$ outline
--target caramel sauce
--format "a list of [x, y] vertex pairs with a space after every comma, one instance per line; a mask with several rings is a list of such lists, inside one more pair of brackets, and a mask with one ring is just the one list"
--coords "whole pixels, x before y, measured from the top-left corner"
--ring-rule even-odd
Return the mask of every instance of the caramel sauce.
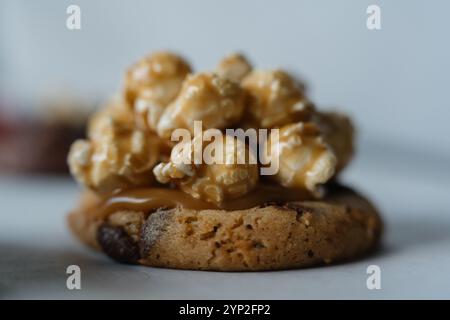
[[254, 190], [246, 195], [233, 200], [229, 200], [219, 205], [194, 198], [188, 194], [176, 189], [160, 188], [140, 188], [124, 190], [105, 199], [99, 206], [98, 211], [98, 215], [106, 215], [118, 210], [129, 210], [146, 212], [160, 208], [172, 208], [179, 207], [187, 209], [199, 210], [212, 209], [220, 209], [230, 211], [248, 209], [269, 202], [300, 201], [313, 199], [310, 193], [303, 190], [295, 189], [289, 189], [274, 185], [261, 185]]

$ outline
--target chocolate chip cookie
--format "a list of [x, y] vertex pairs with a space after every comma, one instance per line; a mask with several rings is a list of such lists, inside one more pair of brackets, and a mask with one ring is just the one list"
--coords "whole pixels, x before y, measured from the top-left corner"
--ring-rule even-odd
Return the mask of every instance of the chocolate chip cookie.
[[96, 214], [100, 200], [92, 194], [85, 194], [78, 209], [69, 215], [69, 224], [74, 233], [85, 243], [101, 251], [116, 261], [158, 267], [203, 270], [238, 271], [253, 271], [297, 268], [332, 263], [357, 257], [375, 248], [380, 238], [382, 223], [377, 211], [369, 201], [349, 188], [336, 185], [329, 193], [326, 198], [320, 201], [272, 202], [248, 209], [228, 211], [220, 210], [190, 210], [179, 208], [160, 208], [151, 212], [119, 210], [100, 216]]

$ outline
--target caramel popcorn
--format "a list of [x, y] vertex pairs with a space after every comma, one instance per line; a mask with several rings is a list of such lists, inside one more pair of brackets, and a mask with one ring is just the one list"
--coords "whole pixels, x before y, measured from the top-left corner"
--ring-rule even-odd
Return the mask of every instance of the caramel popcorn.
[[340, 172], [349, 163], [353, 156], [354, 150], [354, 128], [350, 119], [350, 118], [343, 114], [335, 112], [317, 112], [314, 116], [314, 120], [318, 125], [323, 135], [324, 139], [328, 144], [337, 157], [337, 161], [336, 172]]
[[186, 77], [191, 71], [189, 64], [182, 58], [172, 53], [166, 52], [159, 52], [143, 58], [127, 71], [125, 83], [125, 96], [129, 105], [133, 107], [137, 114], [138, 124], [142, 127], [148, 127], [155, 130], [160, 116], [167, 105], [176, 97], [180, 90], [183, 82]]
[[227, 79], [211, 73], [200, 73], [188, 77], [185, 81], [179, 95], [164, 111], [159, 121], [157, 128], [157, 133], [164, 138], [170, 138], [171, 134], [174, 129], [181, 128], [189, 129], [193, 133], [193, 123], [197, 120], [201, 121], [204, 129], [214, 128], [221, 129], [229, 127], [233, 125], [240, 120], [244, 109], [245, 101], [245, 94], [237, 84]]
[[136, 98], [135, 102], [134, 109], [136, 113], [136, 117], [137, 125], [141, 128], [148, 128], [154, 130], [156, 130], [158, 122], [160, 118], [166, 107], [166, 105], [158, 103], [150, 96], [148, 91], [144, 91]]
[[110, 126], [111, 122], [113, 122], [120, 126], [129, 128], [133, 128], [134, 124], [134, 113], [128, 107], [125, 100], [120, 97], [115, 96], [110, 99], [102, 108], [91, 116], [88, 123], [87, 132], [88, 139], [95, 140], [103, 139], [101, 138], [110, 130]]
[[[113, 100], [91, 118], [88, 128], [88, 140], [77, 140], [72, 146], [68, 158], [71, 173], [81, 184], [99, 193], [108, 193], [137, 186], [150, 187], [157, 182], [178, 188], [193, 197], [219, 205], [226, 201], [244, 196], [258, 186], [260, 172], [282, 186], [307, 190], [314, 196], [320, 196], [320, 185], [324, 184], [345, 167], [353, 156], [354, 129], [349, 118], [338, 113], [316, 111], [313, 105], [305, 96], [301, 87], [291, 75], [281, 70], [270, 71], [254, 70], [246, 58], [239, 54], [231, 54], [220, 61], [213, 73], [203, 73], [191, 74], [191, 67], [180, 56], [166, 52], [160, 52], [143, 58], [127, 71], [123, 96]], [[258, 166], [256, 157], [245, 143], [233, 136], [224, 134], [225, 128], [279, 129], [279, 141], [273, 132], [267, 141], [259, 142], [259, 147], [263, 148], [262, 158], [263, 166]], [[174, 129], [187, 129], [187, 133], [196, 134], [193, 139], [176, 143], [170, 140]], [[209, 162], [202, 156], [214, 145], [217, 152], [215, 162]], [[196, 161], [195, 148], [200, 142], [201, 162]], [[197, 134], [193, 124], [201, 120], [202, 134]], [[215, 140], [202, 139], [211, 134]], [[117, 221], [122, 222], [120, 216], [113, 216]], [[245, 155], [243, 163], [238, 157]]]
[[250, 93], [251, 99], [248, 109], [251, 122], [253, 126], [264, 128], [272, 128], [282, 126], [289, 123], [308, 120], [314, 109], [311, 103], [304, 96], [301, 89], [296, 81], [288, 74], [282, 70], [268, 71], [254, 70], [242, 80], [242, 87]]
[[72, 175], [83, 185], [100, 193], [108, 193], [123, 188], [142, 185], [151, 185], [153, 180], [151, 171], [159, 157], [160, 142], [158, 137], [152, 133], [130, 127], [126, 124], [122, 123], [107, 112], [103, 112], [94, 117], [95, 121], [91, 125], [90, 140], [78, 140], [72, 144], [68, 157], [68, 162]]
[[252, 68], [251, 64], [248, 61], [243, 55], [235, 53], [227, 56], [221, 60], [216, 68], [216, 73], [220, 76], [239, 83], [247, 74], [251, 72]]
[[312, 123], [301, 123], [291, 124], [281, 127], [279, 133], [279, 143], [273, 145], [270, 136], [265, 147], [268, 152], [266, 154], [279, 160], [279, 169], [277, 173], [271, 177], [280, 184], [286, 187], [292, 187], [305, 189], [310, 191], [314, 194], [318, 194], [318, 186], [328, 181], [334, 174], [337, 160], [334, 154], [324, 141], [316, 125]]
[[[223, 135], [221, 141], [202, 144], [202, 152], [212, 143], [216, 143], [216, 150], [221, 150], [223, 157], [215, 163], [209, 164], [205, 163], [195, 164], [193, 152], [196, 139], [202, 139], [198, 136], [188, 142], [181, 142], [173, 148], [170, 161], [165, 163], [161, 163], [156, 166], [153, 171], [156, 178], [160, 183], [166, 183], [173, 182], [185, 192], [196, 198], [219, 204], [228, 199], [233, 199], [245, 195], [255, 187], [258, 181], [259, 176], [256, 161], [250, 161], [253, 155], [249, 150], [245, 143], [234, 137]], [[238, 154], [247, 155], [247, 159], [241, 165], [237, 158]]]

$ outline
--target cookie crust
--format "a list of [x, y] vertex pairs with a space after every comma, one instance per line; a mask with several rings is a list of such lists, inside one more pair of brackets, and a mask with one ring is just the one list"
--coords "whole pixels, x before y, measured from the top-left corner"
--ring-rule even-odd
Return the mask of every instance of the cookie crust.
[[79, 208], [70, 214], [68, 219], [70, 227], [76, 236], [84, 243], [103, 252], [116, 261], [158, 267], [183, 269], [229, 271], [257, 271], [299, 268], [332, 263], [357, 257], [375, 248], [379, 241], [382, 230], [382, 221], [377, 211], [369, 201], [349, 188], [335, 185], [325, 200], [317, 201], [306, 201], [275, 203], [268, 203], [251, 209], [230, 211], [216, 210], [191, 210], [179, 208], [168, 209], [160, 208], [152, 212], [116, 211], [106, 217], [96, 217], [92, 212], [97, 200], [92, 194], [85, 194], [82, 199]]

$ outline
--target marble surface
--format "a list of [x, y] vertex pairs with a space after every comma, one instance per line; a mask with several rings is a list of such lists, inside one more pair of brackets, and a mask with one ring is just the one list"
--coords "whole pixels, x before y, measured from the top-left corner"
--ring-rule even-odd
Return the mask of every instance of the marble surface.
[[[450, 159], [437, 155], [426, 154], [380, 143], [363, 143], [360, 149], [360, 155], [345, 174], [343, 179], [349, 184], [355, 186], [376, 202], [383, 214], [387, 226], [382, 248], [375, 254], [360, 260], [337, 265], [299, 270], [249, 273], [224, 273], [169, 270], [117, 264], [97, 253], [83, 247], [69, 234], [65, 221], [65, 213], [74, 206], [79, 188], [68, 178], [0, 176], [0, 298], [7, 299], [19, 298], [44, 299], [50, 298], [71, 299], [83, 298], [168, 299], [333, 299], [450, 298]], [[79, 265], [81, 269], [81, 290], [67, 290], [66, 285], [66, 267], [73, 264]], [[381, 290], [368, 290], [366, 286], [366, 267], [374, 263], [381, 268]]]

